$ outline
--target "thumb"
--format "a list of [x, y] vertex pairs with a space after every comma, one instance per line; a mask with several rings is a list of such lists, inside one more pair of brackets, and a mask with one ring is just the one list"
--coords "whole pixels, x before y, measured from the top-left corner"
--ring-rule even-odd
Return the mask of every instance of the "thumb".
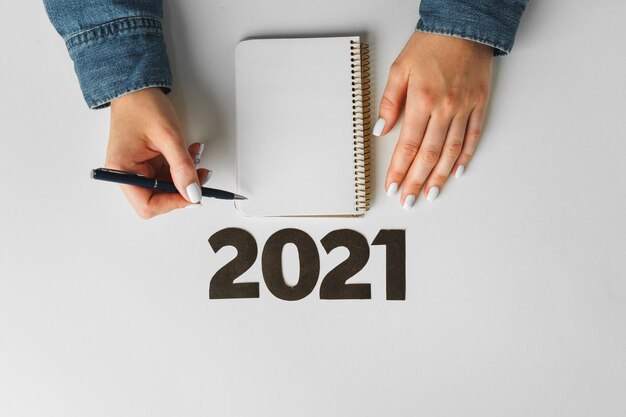
[[389, 132], [395, 125], [400, 115], [405, 101], [408, 84], [408, 71], [399, 67], [399, 64], [394, 63], [391, 67], [387, 84], [379, 108], [379, 117], [375, 124], [373, 131], [373, 136], [381, 136]]
[[171, 177], [179, 193], [188, 201], [192, 203], [197, 203], [201, 201], [202, 196], [197, 173], [194, 163], [181, 136], [170, 136], [163, 139], [159, 145], [159, 150], [163, 155], [169, 164]]

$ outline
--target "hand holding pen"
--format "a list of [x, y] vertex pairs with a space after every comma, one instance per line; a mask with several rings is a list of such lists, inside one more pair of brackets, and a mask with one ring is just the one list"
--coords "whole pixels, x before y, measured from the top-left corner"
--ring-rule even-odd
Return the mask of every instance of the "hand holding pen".
[[157, 88], [150, 88], [128, 94], [112, 101], [111, 108], [110, 136], [105, 166], [112, 169], [140, 174], [149, 178], [157, 178], [171, 181], [179, 193], [163, 192], [158, 190], [125, 185], [121, 187], [127, 199], [141, 218], [147, 219], [180, 208], [199, 205], [202, 197], [201, 185], [208, 177], [209, 171], [205, 169], [196, 169], [194, 159], [199, 159], [202, 149], [201, 144], [193, 144], [187, 149], [176, 113], [173, 106], [163, 92]]

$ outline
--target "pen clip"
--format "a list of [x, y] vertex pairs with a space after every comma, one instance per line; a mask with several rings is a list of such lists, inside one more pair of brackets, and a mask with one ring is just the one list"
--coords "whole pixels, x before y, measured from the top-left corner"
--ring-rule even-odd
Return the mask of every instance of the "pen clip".
[[146, 176], [137, 173], [119, 170], [108, 168], [99, 168], [99, 170], [108, 172], [121, 174], [124, 175], [135, 176], [144, 177]]

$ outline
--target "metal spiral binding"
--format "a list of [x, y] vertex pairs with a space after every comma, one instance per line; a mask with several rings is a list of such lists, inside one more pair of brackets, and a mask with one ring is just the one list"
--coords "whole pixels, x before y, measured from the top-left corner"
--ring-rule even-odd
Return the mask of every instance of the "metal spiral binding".
[[371, 163], [369, 135], [371, 130], [370, 119], [370, 78], [369, 45], [362, 42], [350, 41], [352, 80], [352, 103], [354, 159], [355, 181], [355, 210], [360, 213], [364, 213], [370, 208], [370, 191], [371, 187], [370, 180]]

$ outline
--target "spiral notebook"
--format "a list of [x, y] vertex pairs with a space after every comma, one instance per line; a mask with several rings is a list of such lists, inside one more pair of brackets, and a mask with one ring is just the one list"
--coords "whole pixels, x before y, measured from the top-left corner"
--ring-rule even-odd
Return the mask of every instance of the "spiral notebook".
[[368, 136], [370, 131], [369, 108], [370, 103], [368, 46], [355, 37], [281, 39], [260, 39], [241, 41], [236, 50], [236, 108], [238, 193], [247, 196], [248, 200], [236, 201], [236, 207], [246, 216], [361, 216], [368, 210], [370, 199], [370, 153]]

